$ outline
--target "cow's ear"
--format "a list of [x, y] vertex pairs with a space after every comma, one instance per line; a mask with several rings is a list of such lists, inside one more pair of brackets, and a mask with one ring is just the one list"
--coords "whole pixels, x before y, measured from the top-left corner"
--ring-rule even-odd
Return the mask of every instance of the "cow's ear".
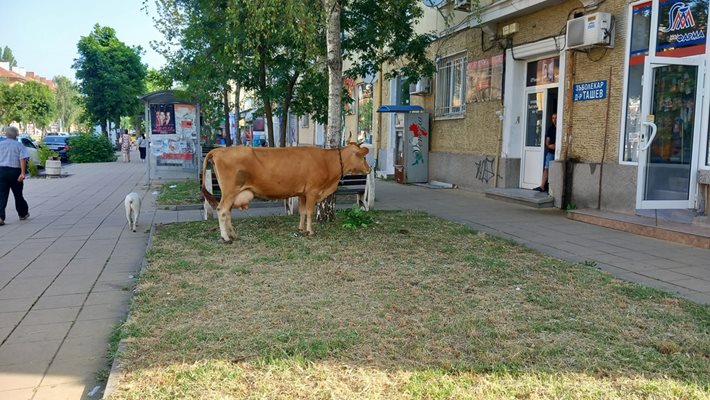
[[364, 156], [369, 153], [369, 148], [367, 147], [362, 147], [359, 149], [359, 153], [360, 153]]

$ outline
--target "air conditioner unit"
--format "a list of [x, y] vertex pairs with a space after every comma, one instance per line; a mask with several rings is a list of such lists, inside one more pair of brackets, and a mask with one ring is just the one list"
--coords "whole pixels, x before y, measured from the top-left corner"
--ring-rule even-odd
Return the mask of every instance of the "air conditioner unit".
[[454, 9], [456, 10], [470, 12], [471, 10], [470, 6], [471, 4], [471, 0], [455, 0], [453, 1]]
[[416, 83], [410, 84], [409, 91], [410, 95], [417, 95], [428, 94], [430, 91], [430, 80], [427, 76], [419, 79]]
[[614, 24], [613, 16], [609, 13], [598, 12], [572, 19], [567, 22], [566, 45], [568, 49], [582, 49], [597, 46], [604, 46], [613, 48], [614, 44], [614, 34], [613, 30]]

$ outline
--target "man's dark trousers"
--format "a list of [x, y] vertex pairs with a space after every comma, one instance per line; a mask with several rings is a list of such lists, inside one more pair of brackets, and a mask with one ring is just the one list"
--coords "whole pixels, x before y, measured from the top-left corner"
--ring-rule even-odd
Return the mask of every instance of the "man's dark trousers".
[[26, 216], [28, 213], [28, 205], [24, 198], [22, 193], [23, 189], [23, 182], [18, 182], [18, 178], [21, 173], [21, 168], [0, 167], [0, 220], [5, 220], [6, 218], [5, 210], [7, 203], [10, 191], [14, 194], [16, 210], [20, 217]]

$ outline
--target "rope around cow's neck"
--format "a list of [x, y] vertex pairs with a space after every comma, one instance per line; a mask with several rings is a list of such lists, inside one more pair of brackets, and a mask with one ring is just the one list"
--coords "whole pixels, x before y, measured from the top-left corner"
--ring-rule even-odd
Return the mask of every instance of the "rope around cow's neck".
[[342, 147], [337, 149], [338, 151], [339, 158], [341, 171], [341, 176], [340, 174], [341, 179], [342, 179], [344, 175], [344, 171], [342, 159], [342, 149], [343, 149]]

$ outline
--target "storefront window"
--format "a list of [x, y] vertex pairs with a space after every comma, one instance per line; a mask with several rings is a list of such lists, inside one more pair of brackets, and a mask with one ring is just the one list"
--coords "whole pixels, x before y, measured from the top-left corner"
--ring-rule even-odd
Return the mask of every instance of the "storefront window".
[[629, 49], [628, 82], [627, 90], [626, 119], [623, 147], [623, 161], [636, 162], [638, 158], [638, 146], [639, 136], [642, 128], [641, 121], [642, 80], [644, 68], [644, 61], [649, 52], [649, 46], [651, 19], [651, 9], [652, 5], [650, 2], [632, 6], [632, 15], [631, 35]]
[[682, 57], [703, 54], [705, 49], [708, 8], [708, 0], [667, 0], [659, 2], [657, 44], [656, 42], [656, 55], [667, 57]]

